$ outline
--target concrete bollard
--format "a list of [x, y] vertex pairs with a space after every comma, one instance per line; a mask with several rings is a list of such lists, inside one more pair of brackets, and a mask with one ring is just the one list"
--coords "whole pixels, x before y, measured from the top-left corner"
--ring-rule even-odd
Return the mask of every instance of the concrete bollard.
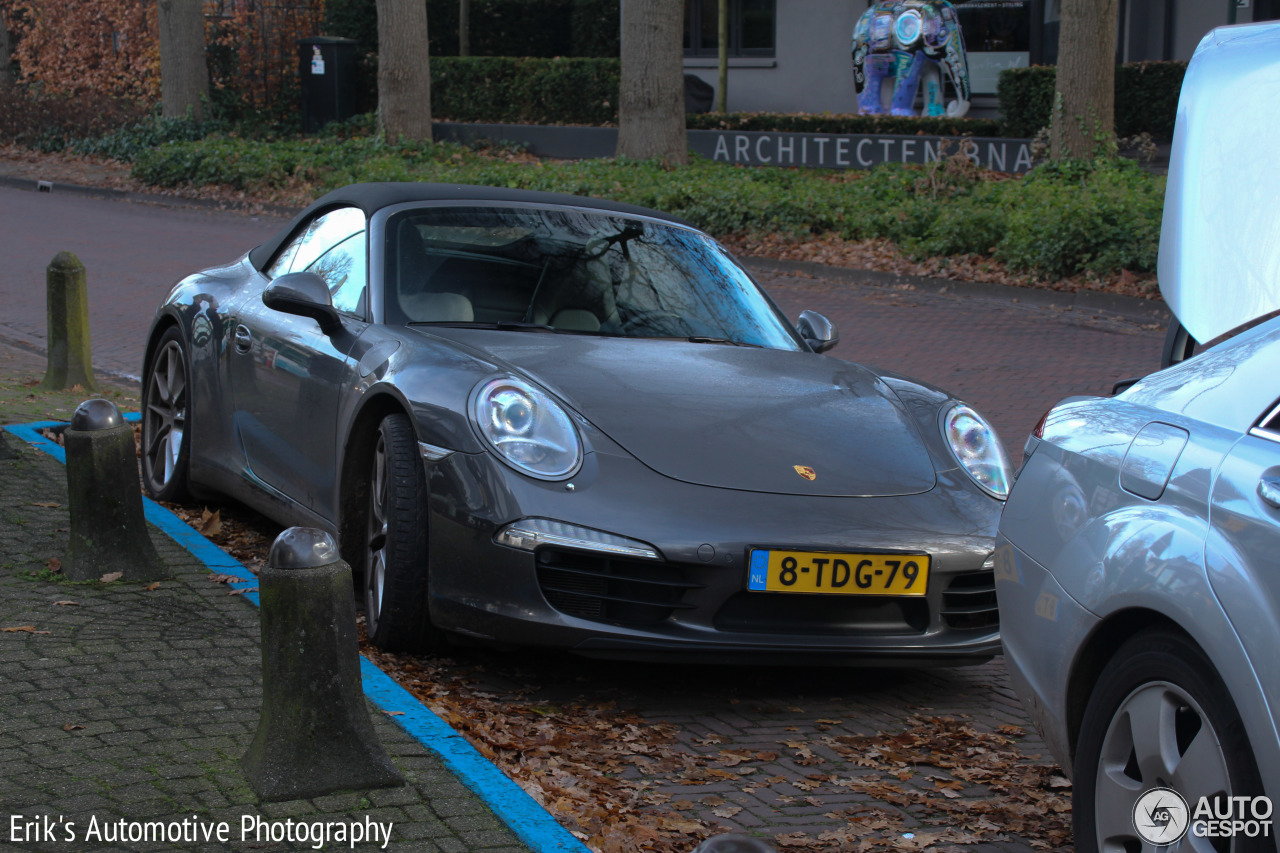
[[261, 611], [262, 657], [262, 710], [256, 734], [241, 762], [250, 785], [264, 802], [309, 798], [337, 791], [399, 786], [405, 781], [376, 737], [362, 690], [351, 569], [340, 557], [333, 537], [317, 529], [294, 527], [283, 531], [273, 543], [267, 565], [258, 576]]
[[691, 853], [774, 853], [775, 848], [764, 840], [738, 834], [723, 834], [708, 838], [696, 847]]
[[106, 573], [120, 572], [123, 580], [140, 581], [169, 577], [169, 572], [155, 550], [148, 533], [143, 511], [137, 460], [132, 427], [126, 423], [114, 403], [103, 399], [93, 399], [83, 403], [76, 409], [69, 428], [64, 431], [70, 519], [69, 547], [64, 573], [71, 580], [95, 579]]
[[50, 263], [46, 271], [48, 351], [46, 376], [39, 387], [46, 390], [60, 390], [78, 385], [89, 391], [97, 390], [91, 359], [90, 334], [85, 267], [72, 252], [59, 252]]

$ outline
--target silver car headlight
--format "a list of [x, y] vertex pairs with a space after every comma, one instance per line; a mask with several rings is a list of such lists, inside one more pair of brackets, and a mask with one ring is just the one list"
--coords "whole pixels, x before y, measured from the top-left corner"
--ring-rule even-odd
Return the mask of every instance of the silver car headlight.
[[546, 393], [527, 382], [513, 377], [489, 380], [474, 397], [471, 414], [478, 431], [504, 461], [521, 472], [540, 479], [554, 480], [566, 478], [576, 472], [582, 460], [582, 443], [576, 429], [565, 410]]
[[1013, 467], [994, 429], [972, 408], [964, 404], [957, 404], [945, 413], [942, 427], [946, 441], [957, 461], [975, 483], [986, 492], [996, 499], [1005, 500], [1009, 494], [1013, 477]]

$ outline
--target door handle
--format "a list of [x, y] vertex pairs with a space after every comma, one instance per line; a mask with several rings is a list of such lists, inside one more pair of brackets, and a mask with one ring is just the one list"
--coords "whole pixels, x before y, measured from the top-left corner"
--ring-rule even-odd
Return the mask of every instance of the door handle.
[[241, 353], [247, 353], [251, 350], [252, 344], [252, 336], [250, 331], [245, 325], [238, 325], [235, 330], [234, 335], [236, 350]]
[[1280, 509], [1280, 477], [1268, 475], [1261, 478], [1257, 490], [1259, 495], [1264, 502], [1275, 508]]

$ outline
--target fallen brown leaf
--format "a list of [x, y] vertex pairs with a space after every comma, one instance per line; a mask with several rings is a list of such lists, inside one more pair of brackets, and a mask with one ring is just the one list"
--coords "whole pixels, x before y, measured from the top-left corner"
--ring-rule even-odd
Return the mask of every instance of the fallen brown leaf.
[[100, 578], [100, 583], [111, 583], [119, 580], [122, 576], [122, 572], [113, 572], [102, 575]]
[[49, 572], [54, 573], [60, 572], [62, 567], [61, 560], [57, 557], [52, 557], [48, 560], [46, 568]]
[[61, 600], [53, 602], [55, 606], [78, 606], [77, 602], [70, 600]]
[[29, 505], [37, 507], [48, 508], [58, 508], [62, 505], [56, 502], [44, 501], [38, 501], [36, 502], [31, 502]]
[[152, 591], [156, 590], [160, 588], [160, 584], [158, 581], [147, 585], [142, 588], [146, 591]]
[[203, 535], [210, 538], [218, 536], [222, 533], [222, 524], [220, 510], [216, 510], [212, 512], [206, 507], [203, 511], [201, 516], [199, 522], [192, 525], [195, 529]]
[[259, 587], [247, 587], [245, 588], [234, 589], [228, 591], [228, 595], [241, 595], [250, 592], [257, 592]]
[[12, 633], [21, 632], [36, 634], [50, 634], [50, 631], [41, 631], [30, 625], [22, 626], [0, 628], [0, 632]]
[[68, 723], [63, 726], [61, 730], [68, 732], [75, 730], [81, 730], [86, 727], [82, 725]]

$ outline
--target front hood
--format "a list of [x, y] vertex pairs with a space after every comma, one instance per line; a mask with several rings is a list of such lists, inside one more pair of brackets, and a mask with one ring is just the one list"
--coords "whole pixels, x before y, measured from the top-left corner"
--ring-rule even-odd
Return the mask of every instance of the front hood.
[[1204, 37], [1188, 66], [1178, 106], [1159, 249], [1158, 272], [1160, 291], [1173, 313], [1196, 340], [1205, 343], [1241, 325], [1280, 308], [1280, 231], [1275, 224], [1280, 188], [1280, 167], [1270, 142], [1280, 130], [1280, 25], [1270, 23], [1218, 28]]
[[[715, 487], [797, 495], [878, 496], [916, 494], [932, 489], [936, 476], [925, 444], [896, 396], [878, 376], [855, 364], [813, 354], [679, 341], [609, 338], [528, 332], [435, 328], [429, 332], [472, 347], [524, 374], [561, 398], [645, 465], [672, 479]], [[810, 480], [798, 468], [815, 475]]]

